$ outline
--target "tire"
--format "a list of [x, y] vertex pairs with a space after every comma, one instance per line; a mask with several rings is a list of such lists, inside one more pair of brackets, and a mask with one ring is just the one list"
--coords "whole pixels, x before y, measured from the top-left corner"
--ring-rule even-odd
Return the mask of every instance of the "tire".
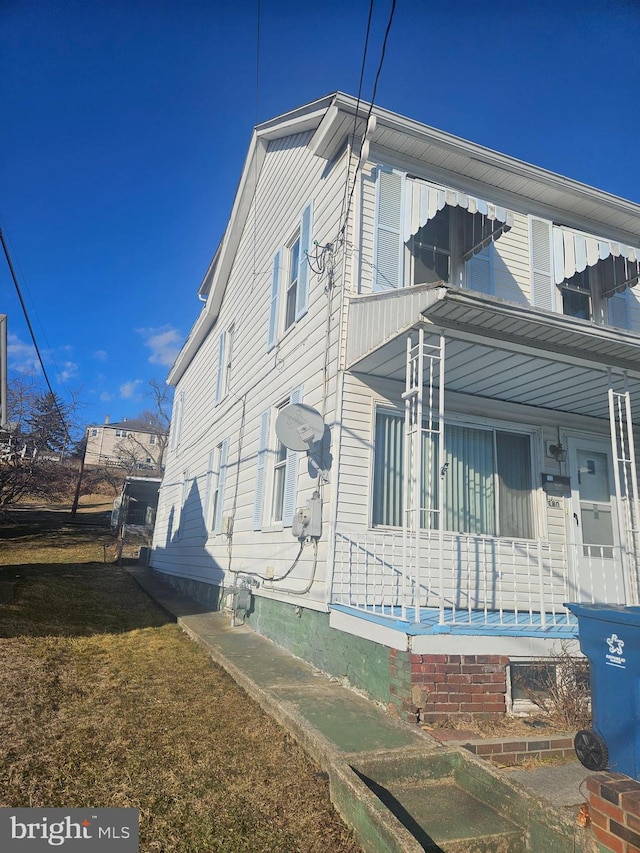
[[577, 732], [574, 739], [574, 747], [578, 758], [582, 765], [588, 769], [594, 771], [600, 771], [607, 768], [609, 756], [605, 741], [596, 733], [592, 730], [588, 729], [584, 729]]

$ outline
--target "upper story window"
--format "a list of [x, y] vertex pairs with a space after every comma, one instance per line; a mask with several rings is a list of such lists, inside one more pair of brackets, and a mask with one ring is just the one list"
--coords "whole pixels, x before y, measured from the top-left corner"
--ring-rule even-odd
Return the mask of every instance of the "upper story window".
[[309, 281], [310, 269], [308, 261], [308, 254], [311, 248], [312, 224], [312, 203], [303, 210], [299, 225], [286, 244], [275, 252], [272, 265], [268, 335], [267, 346], [268, 350], [272, 349], [289, 328], [304, 316], [308, 309], [309, 301]]
[[560, 286], [562, 304], [562, 312], [566, 315], [590, 321], [593, 317], [591, 288], [588, 270], [585, 269], [581, 272], [577, 272], [569, 279], [565, 279]]
[[440, 282], [462, 285], [488, 293], [492, 292], [493, 265], [490, 250], [493, 242], [513, 226], [513, 214], [504, 208], [454, 189], [440, 186], [379, 165], [376, 176], [376, 212], [374, 230], [373, 290], [381, 291], [400, 287]]
[[287, 268], [286, 302], [285, 319], [285, 330], [289, 328], [295, 322], [297, 310], [298, 294], [298, 285], [300, 274], [300, 235], [298, 234], [292, 245], [288, 246], [287, 253], [288, 257]]
[[93, 437], [97, 437], [98, 435], [98, 430], [97, 428], [94, 428], [90, 429], [90, 436]]
[[116, 438], [124, 438], [127, 436], [127, 432], [124, 430], [116, 429], [115, 434]]
[[230, 387], [234, 334], [235, 328], [233, 323], [229, 328], [221, 332], [218, 342], [218, 360], [215, 395], [215, 406], [226, 397]]
[[154, 434], [150, 434], [149, 437], [149, 442], [151, 445], [155, 445], [157, 440], [157, 436]]
[[420, 284], [441, 281], [450, 283], [451, 277], [451, 209], [447, 206], [421, 227], [411, 236], [407, 244], [407, 258], [410, 268], [410, 278], [411, 284]]
[[630, 329], [633, 323], [630, 308], [630, 289], [637, 285], [640, 278], [640, 249], [630, 247], [614, 241], [604, 239], [535, 217], [530, 217], [530, 231], [531, 301], [533, 305], [579, 319]]

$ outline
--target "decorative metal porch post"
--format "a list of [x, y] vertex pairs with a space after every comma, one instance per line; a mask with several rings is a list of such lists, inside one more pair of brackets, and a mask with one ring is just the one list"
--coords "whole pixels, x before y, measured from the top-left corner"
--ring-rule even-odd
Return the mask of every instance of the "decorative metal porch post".
[[640, 512], [633, 430], [627, 372], [624, 373], [624, 391], [614, 391], [614, 379], [611, 369], [608, 373], [609, 385], [608, 394], [611, 438], [616, 499], [619, 521], [623, 538], [621, 552], [624, 556], [623, 565], [627, 601], [632, 604], [638, 604], [640, 600], [638, 562], [640, 539]]

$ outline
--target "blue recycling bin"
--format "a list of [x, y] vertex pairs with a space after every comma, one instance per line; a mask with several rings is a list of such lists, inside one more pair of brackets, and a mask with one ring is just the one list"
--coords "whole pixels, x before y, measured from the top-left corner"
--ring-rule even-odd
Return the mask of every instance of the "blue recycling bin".
[[590, 662], [592, 714], [592, 729], [578, 732], [575, 738], [576, 753], [583, 766], [595, 771], [607, 769], [640, 780], [640, 607], [597, 604], [584, 605], [568, 603], [567, 608], [578, 617], [580, 648]]

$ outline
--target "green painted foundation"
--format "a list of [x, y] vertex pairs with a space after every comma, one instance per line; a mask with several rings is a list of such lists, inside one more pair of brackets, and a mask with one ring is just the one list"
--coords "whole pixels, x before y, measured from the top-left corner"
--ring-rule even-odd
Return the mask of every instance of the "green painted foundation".
[[[374, 700], [387, 705], [392, 702], [401, 684], [409, 684], [410, 675], [398, 676], [390, 672], [390, 651], [388, 647], [330, 628], [328, 614], [252, 595], [251, 607], [246, 616], [246, 623], [258, 633], [272, 640], [279, 646], [331, 676], [346, 680], [350, 686], [363, 691]], [[224, 590], [218, 586], [166, 574], [160, 576], [182, 592], [214, 610], [222, 609], [224, 601]]]

